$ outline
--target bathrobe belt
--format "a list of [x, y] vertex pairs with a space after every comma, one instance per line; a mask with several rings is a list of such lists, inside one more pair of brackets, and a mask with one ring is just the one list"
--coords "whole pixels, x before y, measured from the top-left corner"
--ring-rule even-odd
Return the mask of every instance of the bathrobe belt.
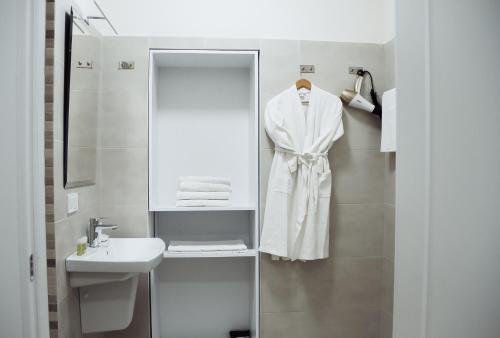
[[311, 153], [307, 152], [303, 153], [299, 153], [278, 147], [274, 150], [276, 151], [284, 153], [290, 173], [296, 173], [300, 165], [302, 167], [301, 174], [301, 178], [306, 188], [306, 193], [300, 196], [300, 204], [298, 207], [298, 215], [297, 219], [299, 228], [303, 223], [308, 211], [309, 203], [311, 203], [312, 209], [316, 212], [319, 193], [320, 176], [326, 171], [325, 168], [328, 152], [320, 153]]

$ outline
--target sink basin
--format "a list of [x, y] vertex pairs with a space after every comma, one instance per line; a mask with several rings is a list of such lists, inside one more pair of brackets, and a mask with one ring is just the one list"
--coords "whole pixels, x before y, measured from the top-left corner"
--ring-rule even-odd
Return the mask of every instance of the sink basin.
[[115, 273], [146, 273], [152, 270], [161, 262], [165, 248], [165, 243], [159, 238], [110, 238], [107, 247], [102, 246], [94, 248], [89, 247], [84, 255], [78, 256], [74, 253], [66, 259], [66, 270], [69, 272], [92, 272]]
[[110, 238], [105, 245], [95, 248], [87, 248], [85, 255], [79, 256], [74, 253], [66, 259], [66, 269], [69, 274], [69, 281], [71, 286], [79, 289], [81, 324], [83, 333], [101, 332], [124, 329], [129, 325], [132, 319], [139, 277], [140, 273], [147, 273], [154, 269], [162, 261], [165, 248], [165, 244], [160, 238]]

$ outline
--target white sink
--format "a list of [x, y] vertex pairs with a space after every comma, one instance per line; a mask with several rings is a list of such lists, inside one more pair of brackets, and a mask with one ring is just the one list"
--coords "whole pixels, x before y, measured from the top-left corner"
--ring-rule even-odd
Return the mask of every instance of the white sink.
[[78, 256], [74, 253], [66, 259], [66, 270], [69, 272], [93, 272], [116, 273], [146, 273], [152, 270], [161, 262], [165, 248], [165, 243], [159, 238], [110, 238], [106, 247], [103, 246], [95, 248], [89, 247], [84, 255]]
[[100, 332], [125, 329], [132, 320], [139, 274], [149, 272], [159, 265], [162, 260], [165, 249], [165, 244], [160, 238], [110, 238], [104, 247], [88, 248], [84, 255], [78, 256], [74, 253], [66, 259], [66, 269], [69, 273], [69, 280], [72, 287], [79, 288], [81, 322], [83, 333]]

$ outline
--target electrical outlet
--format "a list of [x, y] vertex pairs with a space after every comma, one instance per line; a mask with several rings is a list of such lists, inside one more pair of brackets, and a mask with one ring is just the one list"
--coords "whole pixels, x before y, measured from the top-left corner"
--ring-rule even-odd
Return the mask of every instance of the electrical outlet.
[[300, 73], [315, 73], [315, 66], [313, 65], [300, 65]]
[[348, 73], [353, 75], [357, 75], [358, 71], [363, 71], [364, 69], [363, 67], [353, 66], [349, 66], [348, 71]]

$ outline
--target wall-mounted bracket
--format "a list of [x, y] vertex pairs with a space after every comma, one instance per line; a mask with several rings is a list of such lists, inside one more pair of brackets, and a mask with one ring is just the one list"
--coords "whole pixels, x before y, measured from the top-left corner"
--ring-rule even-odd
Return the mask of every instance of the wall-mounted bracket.
[[364, 69], [363, 67], [355, 66], [349, 66], [348, 70], [348, 74], [357, 75], [359, 71], [363, 71]]
[[313, 65], [300, 65], [300, 73], [315, 73], [315, 66]]
[[77, 63], [76, 68], [89, 69], [93, 69], [93, 61], [78, 60]]
[[119, 67], [117, 67], [121, 70], [133, 70], [135, 67], [135, 62], [133, 61], [120, 61], [119, 63]]

